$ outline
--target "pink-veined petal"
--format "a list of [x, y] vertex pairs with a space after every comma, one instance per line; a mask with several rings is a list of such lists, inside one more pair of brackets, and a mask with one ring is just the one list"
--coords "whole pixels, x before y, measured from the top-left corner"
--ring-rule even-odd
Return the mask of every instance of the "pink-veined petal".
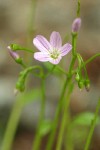
[[34, 58], [39, 61], [45, 62], [50, 60], [50, 57], [48, 53], [39, 52], [35, 52], [37, 53], [34, 53]]
[[50, 62], [53, 64], [57, 65], [60, 61], [62, 57], [61, 58], [60, 56], [56, 59], [51, 58], [49, 61]]
[[40, 35], [37, 35], [39, 36], [35, 36], [37, 37], [33, 39], [33, 44], [34, 44], [36, 48], [42, 52], [46, 52], [50, 50], [51, 46], [49, 42], [48, 42], [46, 38]]
[[59, 32], [54, 32], [56, 31], [52, 32], [51, 36], [50, 37], [50, 43], [53, 48], [59, 49], [62, 45], [62, 40], [60, 35]]
[[63, 56], [67, 54], [72, 48], [72, 45], [68, 43], [67, 43], [60, 48], [61, 56]]

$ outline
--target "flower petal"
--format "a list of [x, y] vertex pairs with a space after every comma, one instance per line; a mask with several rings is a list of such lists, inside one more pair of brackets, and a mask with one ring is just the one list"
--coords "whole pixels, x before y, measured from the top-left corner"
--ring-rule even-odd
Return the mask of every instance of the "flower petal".
[[62, 45], [62, 40], [60, 35], [59, 32], [54, 32], [56, 31], [52, 32], [51, 36], [50, 37], [50, 43], [53, 48], [59, 49]]
[[62, 46], [60, 50], [61, 52], [61, 56], [63, 56], [67, 54], [72, 48], [72, 45], [68, 43], [66, 43], [66, 44]]
[[48, 53], [39, 52], [35, 52], [37, 53], [34, 53], [34, 57], [35, 59], [40, 61], [45, 62], [50, 60], [50, 57]]
[[59, 57], [56, 59], [51, 58], [49, 61], [50, 62], [53, 64], [55, 64], [55, 65], [59, 63], [62, 57]]
[[33, 39], [33, 43], [37, 49], [41, 51], [41, 52], [45, 52], [49, 51], [51, 46], [50, 45], [50, 44], [45, 37], [44, 37], [40, 35], [37, 35], [39, 36], [35, 36], [37, 37]]

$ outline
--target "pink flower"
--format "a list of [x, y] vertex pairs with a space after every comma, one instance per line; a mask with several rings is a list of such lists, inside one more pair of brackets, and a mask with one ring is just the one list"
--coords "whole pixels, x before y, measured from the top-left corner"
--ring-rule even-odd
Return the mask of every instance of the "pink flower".
[[61, 37], [59, 33], [54, 31], [54, 33], [53, 31], [50, 37], [50, 42], [48, 42], [46, 38], [41, 35], [37, 35], [33, 40], [33, 43], [35, 46], [40, 52], [38, 52], [34, 53], [34, 58], [39, 61], [46, 62], [48, 61], [52, 63], [53, 64], [58, 64], [62, 58], [64, 56], [72, 49], [72, 45], [68, 43], [66, 43], [66, 44], [62, 46], [62, 41]]

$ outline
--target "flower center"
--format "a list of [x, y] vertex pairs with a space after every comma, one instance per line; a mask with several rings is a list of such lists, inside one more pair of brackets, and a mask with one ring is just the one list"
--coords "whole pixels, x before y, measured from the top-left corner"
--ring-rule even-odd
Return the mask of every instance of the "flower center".
[[54, 49], [53, 50], [50, 54], [50, 57], [54, 58], [52, 59], [57, 59], [59, 55], [60, 54], [58, 50]]

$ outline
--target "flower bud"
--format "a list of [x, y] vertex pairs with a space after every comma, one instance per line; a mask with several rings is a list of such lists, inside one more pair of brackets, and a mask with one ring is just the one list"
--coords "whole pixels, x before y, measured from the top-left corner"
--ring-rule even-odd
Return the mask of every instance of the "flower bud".
[[81, 90], [84, 86], [84, 81], [79, 81], [78, 84], [78, 85]]
[[11, 56], [18, 64], [22, 64], [22, 58], [18, 55], [19, 54], [11, 50], [10, 46], [6, 47], [9, 49], [9, 52]]
[[90, 81], [89, 80], [85, 80], [85, 87], [88, 92], [90, 89]]
[[9, 52], [12, 58], [15, 60], [20, 58], [18, 54], [17, 53], [12, 51], [12, 50], [9, 49]]
[[80, 76], [78, 72], [77, 73], [75, 77], [76, 81], [79, 81], [80, 80]]
[[77, 18], [73, 21], [72, 26], [72, 32], [78, 32], [81, 26], [81, 18]]

